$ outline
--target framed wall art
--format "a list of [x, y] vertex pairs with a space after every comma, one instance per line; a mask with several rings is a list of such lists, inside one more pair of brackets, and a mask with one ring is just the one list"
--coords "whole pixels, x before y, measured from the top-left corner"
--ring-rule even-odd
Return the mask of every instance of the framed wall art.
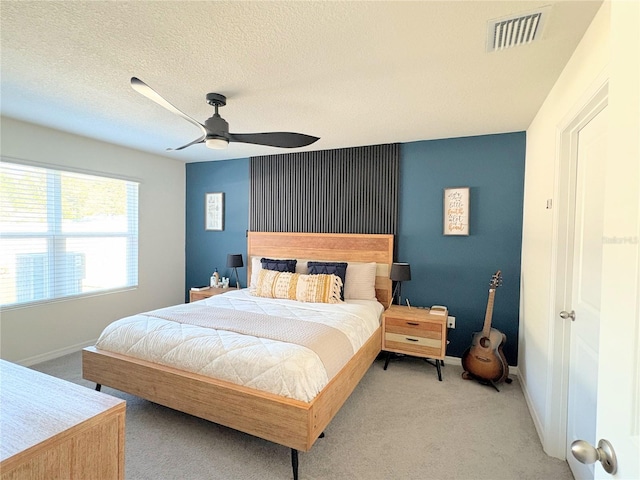
[[443, 206], [443, 235], [460, 235], [464, 236], [469, 235], [469, 187], [452, 187], [444, 189]]
[[205, 230], [214, 231], [220, 231], [224, 230], [224, 192], [216, 192], [214, 193], [207, 193], [205, 196]]

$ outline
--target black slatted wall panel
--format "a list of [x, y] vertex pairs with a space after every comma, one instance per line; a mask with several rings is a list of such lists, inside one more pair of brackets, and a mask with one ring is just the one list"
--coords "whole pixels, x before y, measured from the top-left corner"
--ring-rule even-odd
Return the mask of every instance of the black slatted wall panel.
[[250, 230], [255, 231], [274, 231], [293, 232], [395, 234], [397, 227], [399, 143], [342, 149], [275, 155], [251, 158], [250, 167], [251, 196], [250, 203]]

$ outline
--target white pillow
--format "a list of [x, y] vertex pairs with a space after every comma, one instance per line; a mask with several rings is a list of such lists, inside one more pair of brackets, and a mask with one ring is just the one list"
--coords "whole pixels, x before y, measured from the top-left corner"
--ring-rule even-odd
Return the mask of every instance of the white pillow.
[[297, 259], [295, 273], [302, 274], [307, 274], [308, 272], [307, 260], [303, 260]]
[[251, 259], [251, 271], [250, 288], [255, 288], [257, 284], [259, 276], [260, 271], [262, 268], [261, 261], [261, 257], [257, 256], [253, 256]]
[[349, 299], [358, 300], [376, 300], [375, 284], [376, 272], [377, 267], [375, 262], [371, 263], [349, 263], [346, 270], [344, 290], [344, 296], [345, 300]]

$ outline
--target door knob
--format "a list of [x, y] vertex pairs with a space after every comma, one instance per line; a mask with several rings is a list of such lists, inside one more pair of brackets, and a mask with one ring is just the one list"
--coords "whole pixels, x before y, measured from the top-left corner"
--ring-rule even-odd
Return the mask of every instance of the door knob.
[[598, 443], [598, 447], [596, 448], [584, 440], [577, 440], [571, 443], [571, 451], [574, 457], [580, 462], [584, 464], [591, 464], [600, 461], [605, 471], [610, 474], [615, 474], [617, 470], [617, 459], [612, 445], [606, 439], [601, 439]]
[[575, 312], [573, 309], [571, 312], [563, 311], [559, 312], [561, 313], [559, 314], [562, 319], [566, 319], [570, 318], [573, 321], [575, 321]]

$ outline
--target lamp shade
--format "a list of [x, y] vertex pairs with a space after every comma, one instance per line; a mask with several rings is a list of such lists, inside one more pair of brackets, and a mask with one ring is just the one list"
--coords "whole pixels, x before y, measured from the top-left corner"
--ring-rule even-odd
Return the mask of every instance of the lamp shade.
[[410, 265], [407, 263], [393, 263], [391, 268], [390, 275], [390, 279], [393, 281], [411, 281], [411, 274]]
[[227, 259], [227, 267], [243, 267], [243, 259], [241, 254], [228, 254]]

